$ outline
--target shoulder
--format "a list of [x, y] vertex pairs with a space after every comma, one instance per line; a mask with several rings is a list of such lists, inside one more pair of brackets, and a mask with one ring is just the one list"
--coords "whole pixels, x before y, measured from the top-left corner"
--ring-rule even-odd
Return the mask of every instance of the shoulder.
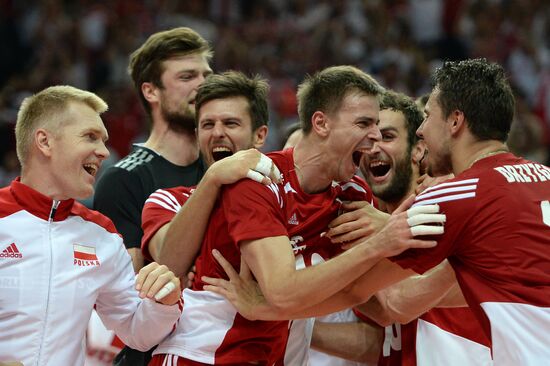
[[256, 203], [267, 202], [275, 202], [282, 207], [285, 194], [284, 191], [284, 186], [285, 182], [278, 184], [265, 185], [249, 179], [243, 179], [233, 184], [222, 187], [222, 193], [223, 197], [222, 202], [225, 200], [237, 201], [241, 204]]
[[8, 216], [14, 213], [23, 210], [17, 203], [14, 198], [10, 191], [10, 187], [8, 186], [0, 189], [0, 218]]
[[184, 204], [194, 191], [194, 187], [185, 187], [181, 186], [179, 187], [170, 188], [162, 189], [158, 189], [149, 196], [145, 202], [144, 210], [153, 207], [161, 207], [167, 209], [171, 211], [178, 212], [182, 205]]
[[148, 149], [139, 147], [115, 164], [107, 168], [98, 181], [98, 189], [105, 185], [120, 184], [126, 181], [132, 181], [136, 179], [143, 179], [150, 175], [151, 165], [155, 162], [159, 155]]
[[122, 159], [111, 168], [130, 172], [151, 163], [156, 158], [160, 156], [153, 151], [149, 149], [142, 147], [136, 147], [131, 153]]
[[110, 233], [119, 235], [112, 221], [106, 216], [97, 211], [89, 209], [80, 203], [79, 202], [75, 202], [71, 211], [71, 215], [81, 217], [85, 221], [95, 224], [101, 227], [105, 230]]
[[292, 154], [293, 149], [289, 149], [285, 150], [272, 152], [265, 154], [270, 158], [271, 158], [274, 163], [279, 169], [281, 173], [285, 176], [289, 170], [294, 169], [294, 164]]
[[335, 183], [334, 185], [339, 187], [342, 192], [339, 196], [340, 199], [348, 201], [368, 201], [372, 204], [374, 201], [374, 197], [372, 192], [370, 188], [366, 182], [360, 177], [356, 175], [357, 176], [353, 176], [351, 180], [347, 182], [343, 182]]

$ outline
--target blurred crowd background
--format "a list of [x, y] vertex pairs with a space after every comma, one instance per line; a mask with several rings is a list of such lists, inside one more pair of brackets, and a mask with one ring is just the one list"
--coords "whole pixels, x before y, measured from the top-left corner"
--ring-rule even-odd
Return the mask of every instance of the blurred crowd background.
[[110, 150], [114, 161], [128, 153], [132, 142], [144, 141], [147, 130], [145, 117], [126, 71], [129, 55], [153, 32], [178, 26], [190, 26], [211, 42], [215, 53], [212, 67], [217, 72], [233, 69], [261, 75], [270, 81], [270, 134], [266, 151], [280, 148], [287, 127], [297, 119], [295, 88], [306, 74], [334, 64], [353, 64], [372, 74], [385, 86], [417, 98], [430, 90], [430, 72], [444, 61], [480, 57], [498, 62], [506, 68], [517, 98], [517, 113], [508, 145], [518, 154], [539, 162], [548, 163], [550, 148], [550, 0], [230, 0], [0, 0], [0, 183], [5, 186], [19, 171], [14, 145], [13, 130], [18, 108], [23, 98], [50, 85], [67, 84], [95, 92], [105, 99], [111, 107], [103, 117], [110, 134]]

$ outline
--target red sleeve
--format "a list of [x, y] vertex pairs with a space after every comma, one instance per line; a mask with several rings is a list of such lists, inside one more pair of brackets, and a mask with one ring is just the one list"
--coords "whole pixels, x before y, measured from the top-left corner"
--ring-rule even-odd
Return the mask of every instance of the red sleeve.
[[238, 244], [242, 241], [259, 239], [261, 238], [288, 235], [285, 224], [284, 201], [285, 197], [283, 187], [273, 184], [268, 186], [246, 179], [224, 189], [223, 195], [221, 200], [228, 225], [229, 234], [234, 243]]
[[143, 256], [149, 260], [153, 260], [149, 252], [148, 247], [151, 238], [156, 234], [158, 230], [171, 221], [183, 205], [188, 199], [193, 190], [188, 187], [178, 187], [170, 189], [159, 189], [151, 194], [145, 203], [142, 213], [142, 223], [143, 235], [141, 245]]
[[465, 228], [469, 223], [476, 209], [478, 200], [476, 196], [477, 186], [477, 180], [472, 183], [472, 180], [456, 180], [448, 183], [445, 183], [429, 188], [416, 198], [414, 206], [428, 204], [438, 204], [440, 207], [440, 211], [446, 215], [444, 234], [432, 236], [430, 239], [437, 240], [437, 246], [432, 248], [420, 249], [410, 249], [397, 256], [388, 259], [396, 263], [405, 269], [411, 269], [420, 274], [436, 266], [443, 260], [455, 254], [459, 243], [470, 242], [470, 235], [474, 234]]

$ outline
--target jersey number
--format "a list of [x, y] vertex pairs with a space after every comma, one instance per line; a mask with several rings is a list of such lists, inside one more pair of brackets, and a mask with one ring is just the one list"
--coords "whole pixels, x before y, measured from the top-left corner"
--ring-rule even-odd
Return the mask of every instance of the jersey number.
[[546, 200], [547, 201], [541, 201], [541, 206], [543, 222], [547, 225], [550, 226], [550, 201]]

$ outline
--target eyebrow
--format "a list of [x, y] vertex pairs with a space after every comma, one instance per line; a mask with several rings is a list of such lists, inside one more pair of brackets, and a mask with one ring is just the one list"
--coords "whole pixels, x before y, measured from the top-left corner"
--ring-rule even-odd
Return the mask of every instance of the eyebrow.
[[109, 138], [108, 133], [104, 133], [104, 131], [100, 129], [94, 128], [88, 128], [83, 131], [84, 134], [90, 133], [94, 133], [99, 135], [102, 136], [102, 140], [105, 142], [108, 141]]

